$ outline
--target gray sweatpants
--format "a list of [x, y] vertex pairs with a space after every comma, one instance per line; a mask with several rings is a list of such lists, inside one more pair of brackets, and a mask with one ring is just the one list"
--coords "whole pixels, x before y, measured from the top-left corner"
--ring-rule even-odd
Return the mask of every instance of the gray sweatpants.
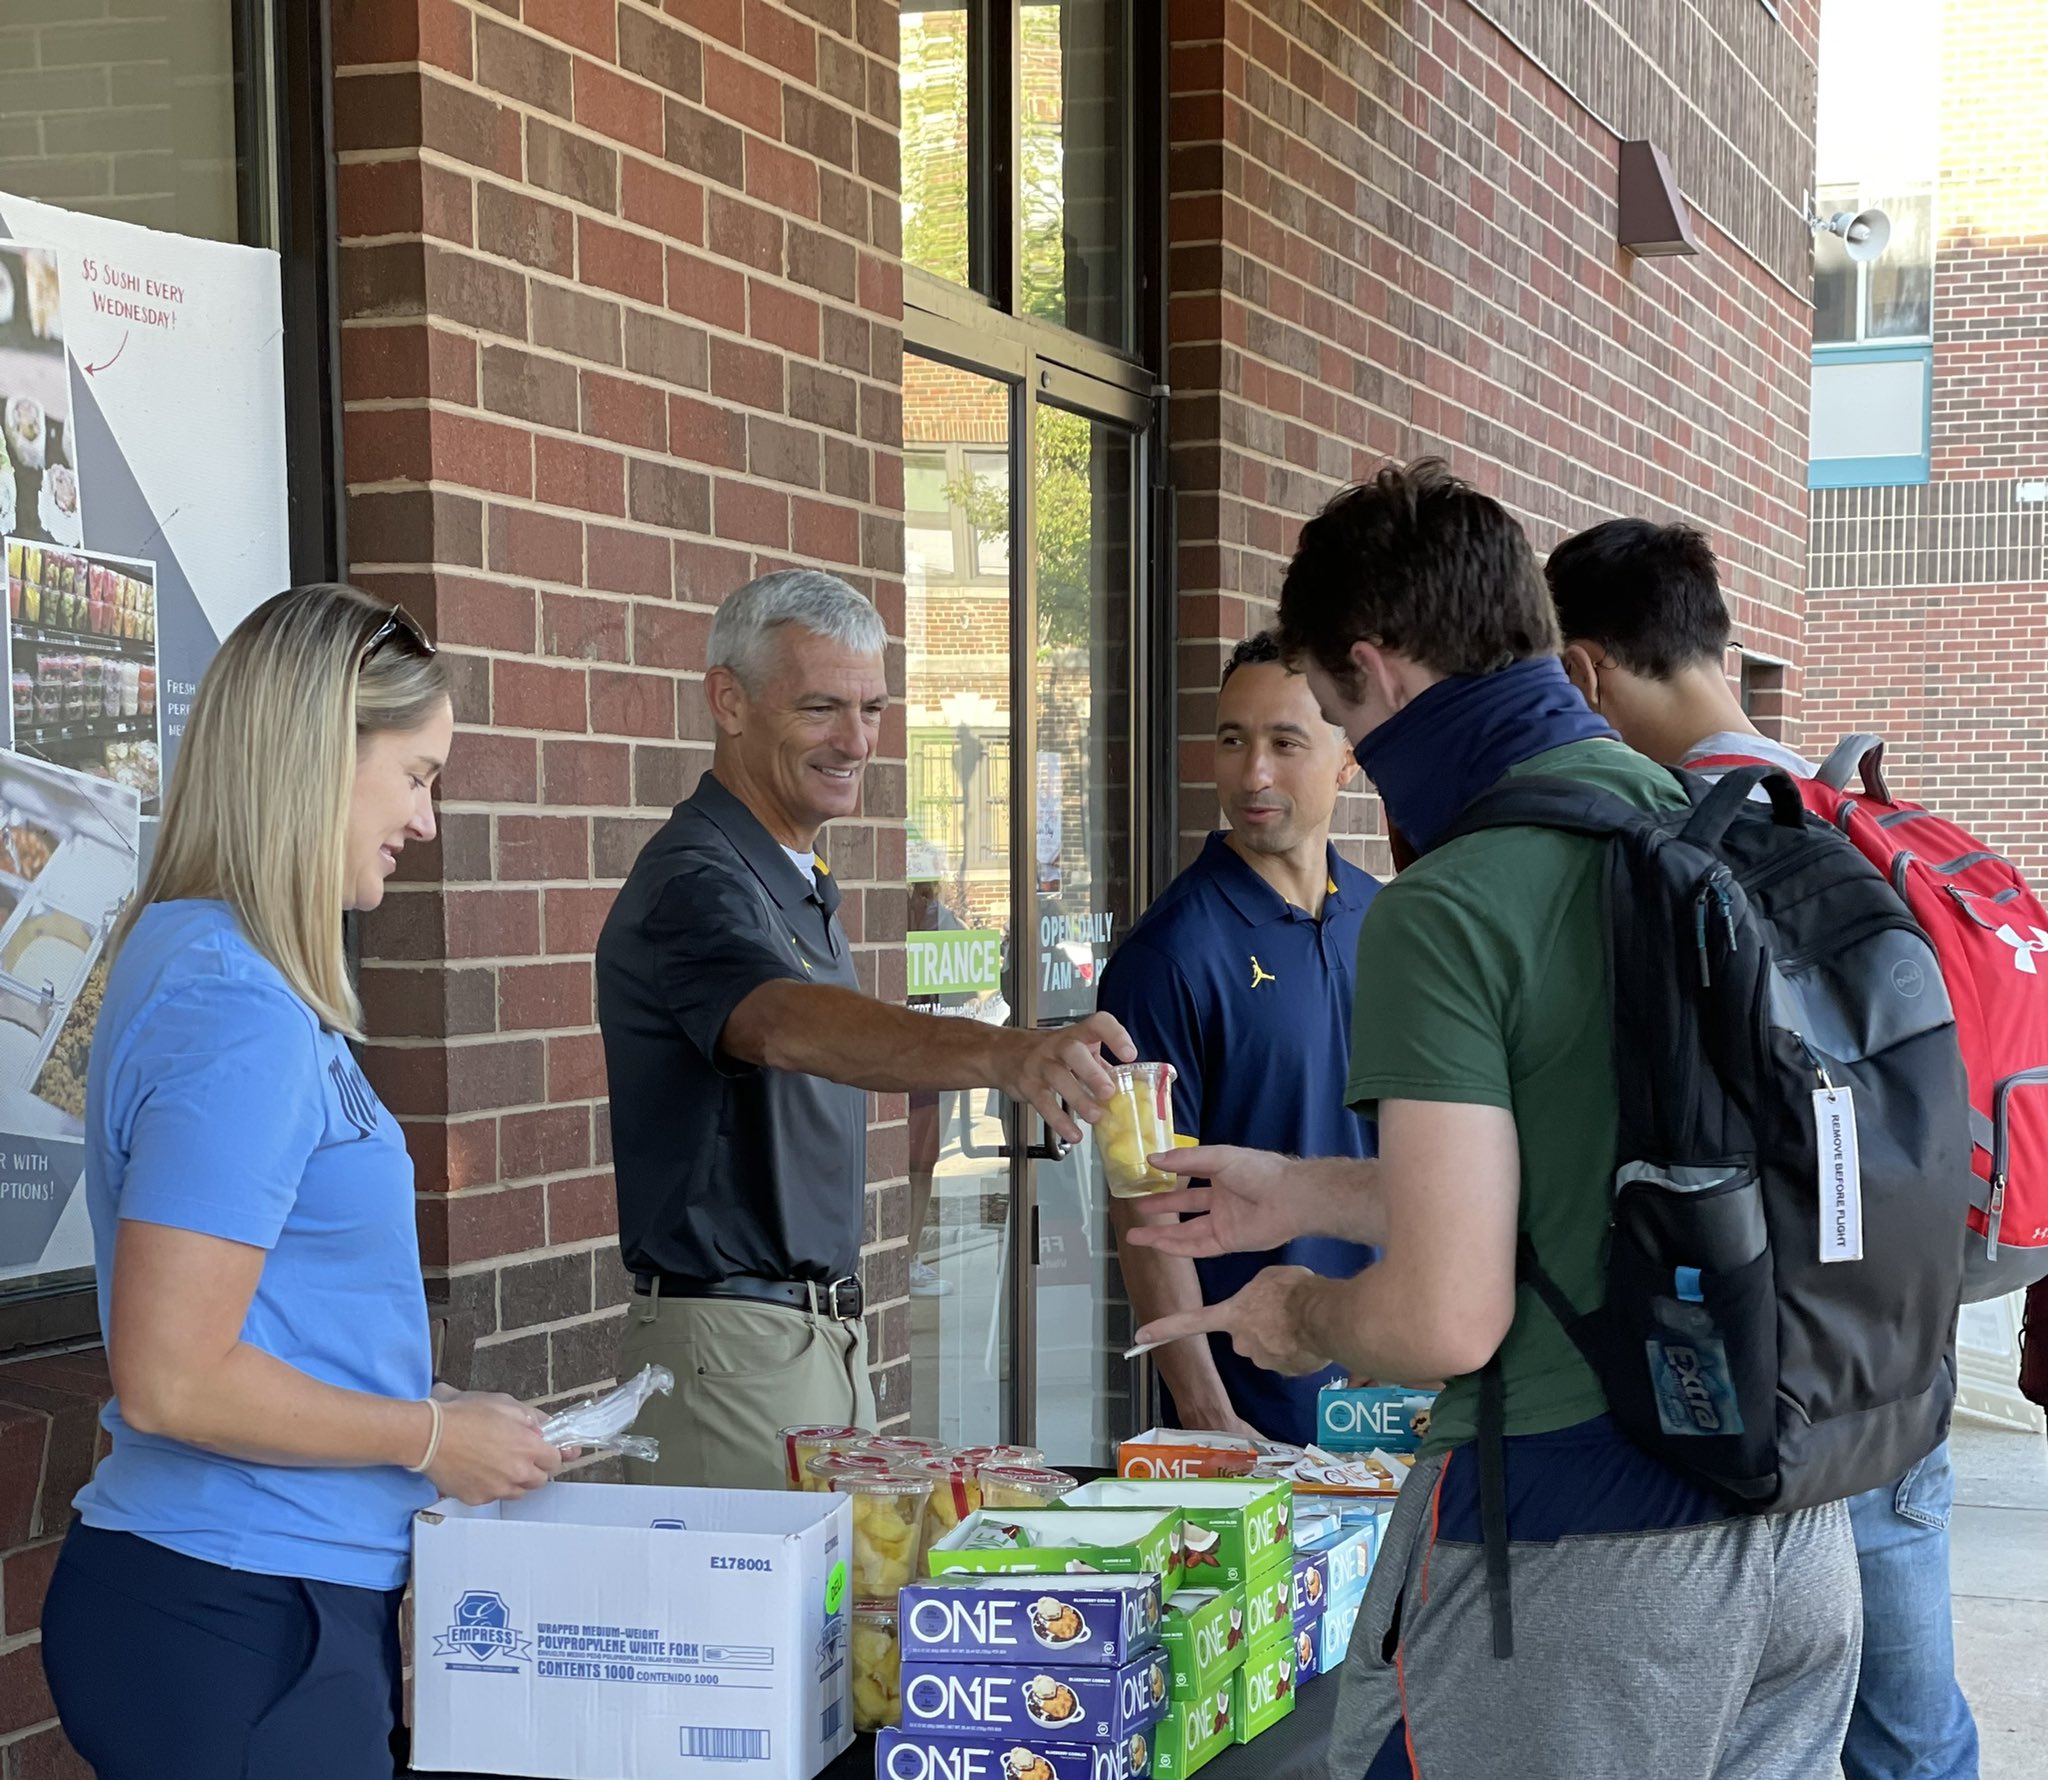
[[1588, 1535], [1510, 1546], [1515, 1655], [1494, 1658], [1482, 1548], [1434, 1537], [1438, 1459], [1418, 1461], [1401, 1494], [1371, 1580], [1344, 1673], [1330, 1745], [1330, 1780], [1412, 1776], [1439, 1780], [1833, 1780], [1854, 1694], [1862, 1639], [1858, 1571], [1845, 1504], [1777, 1516], [1742, 1516], [1694, 1529], [1644, 1534]]

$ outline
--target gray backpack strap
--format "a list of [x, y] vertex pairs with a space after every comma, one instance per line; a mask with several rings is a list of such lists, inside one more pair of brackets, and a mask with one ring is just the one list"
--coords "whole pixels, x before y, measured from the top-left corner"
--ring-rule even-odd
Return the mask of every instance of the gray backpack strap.
[[1870, 733], [1857, 733], [1845, 737], [1838, 743], [1815, 773], [1815, 781], [1838, 792], [1848, 791], [1850, 778], [1860, 771], [1864, 793], [1874, 799], [1888, 804], [1893, 801], [1882, 771], [1882, 758], [1885, 745], [1883, 737]]

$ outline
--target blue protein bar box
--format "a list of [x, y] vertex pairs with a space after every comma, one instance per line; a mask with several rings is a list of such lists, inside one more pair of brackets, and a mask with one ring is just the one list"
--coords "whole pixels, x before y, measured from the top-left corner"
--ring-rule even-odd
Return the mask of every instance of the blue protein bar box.
[[1015, 1737], [1049, 1736], [1092, 1742], [1114, 1742], [1152, 1726], [1166, 1713], [1170, 1689], [1169, 1656], [1162, 1647], [1118, 1669], [1084, 1667], [1049, 1660], [1042, 1665], [942, 1663], [906, 1659], [901, 1670], [902, 1729], [948, 1735]]
[[1065, 1667], [1121, 1668], [1158, 1645], [1161, 1611], [1158, 1581], [1148, 1575], [996, 1575], [957, 1573], [949, 1580], [914, 1583], [903, 1589], [899, 1599], [901, 1651], [904, 1662], [986, 1662], [1041, 1665], [1054, 1659]]
[[877, 1734], [875, 1780], [1147, 1780], [1151, 1773], [1153, 1730], [1150, 1726], [1116, 1741], [1082, 1742], [979, 1736], [951, 1736], [886, 1728]]

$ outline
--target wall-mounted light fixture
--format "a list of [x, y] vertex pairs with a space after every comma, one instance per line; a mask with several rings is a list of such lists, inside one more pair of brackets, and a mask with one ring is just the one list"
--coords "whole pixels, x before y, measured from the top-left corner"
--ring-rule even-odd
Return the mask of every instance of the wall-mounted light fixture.
[[1665, 155], [1648, 139], [1624, 142], [1620, 145], [1617, 238], [1619, 245], [1638, 255], [1646, 257], [1699, 254], [1701, 247], [1691, 228], [1689, 211]]

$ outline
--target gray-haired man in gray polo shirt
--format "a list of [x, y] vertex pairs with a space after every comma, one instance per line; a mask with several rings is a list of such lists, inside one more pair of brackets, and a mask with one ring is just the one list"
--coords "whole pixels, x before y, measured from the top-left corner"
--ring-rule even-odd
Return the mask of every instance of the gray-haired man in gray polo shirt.
[[675, 1396], [653, 1401], [641, 1424], [661, 1439], [661, 1459], [644, 1480], [729, 1487], [776, 1487], [782, 1476], [777, 1429], [803, 1423], [874, 1423], [857, 1268], [867, 1167], [865, 1094], [991, 1087], [1036, 1107], [1059, 1135], [1073, 1141], [1112, 1089], [1103, 1054], [1134, 1055], [1122, 1026], [1101, 1013], [1063, 1030], [1026, 1032], [915, 1013], [861, 994], [838, 913], [839, 891], [813, 848], [825, 821], [854, 814], [887, 702], [883, 624], [871, 604], [841, 579], [812, 570], [764, 575], [728, 597], [711, 626], [705, 692], [717, 730], [712, 770], [640, 853], [597, 946], [598, 1012], [607, 1055], [622, 1254], [636, 1281], [621, 1356], [622, 1375], [657, 1360], [677, 1375]]

